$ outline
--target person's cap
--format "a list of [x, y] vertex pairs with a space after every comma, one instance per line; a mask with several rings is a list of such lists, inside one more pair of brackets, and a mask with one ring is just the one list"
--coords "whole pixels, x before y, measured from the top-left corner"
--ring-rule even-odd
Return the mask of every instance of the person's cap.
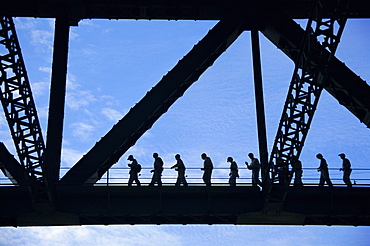
[[341, 153], [337, 156], [345, 156], [345, 154], [343, 153]]
[[128, 160], [132, 159], [133, 157], [133, 155], [129, 155], [127, 159]]

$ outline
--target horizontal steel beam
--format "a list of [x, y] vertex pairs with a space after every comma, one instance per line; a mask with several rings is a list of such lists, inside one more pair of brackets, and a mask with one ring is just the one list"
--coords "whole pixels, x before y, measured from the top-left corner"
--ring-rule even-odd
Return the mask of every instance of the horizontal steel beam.
[[[269, 1], [245, 0], [177, 0], [174, 4], [174, 0], [154, 0], [150, 1], [146, 0], [95, 0], [93, 1], [89, 0], [71, 1], [73, 0], [57, 1], [33, 0], [0, 0], [0, 14], [18, 17], [40, 17], [55, 18], [60, 4], [69, 5], [72, 20], [77, 21], [81, 19], [101, 18], [106, 19], [169, 19], [176, 20], [180, 19], [199, 20], [219, 20], [225, 17], [225, 13], [233, 13], [240, 10], [249, 10], [255, 8], [257, 4]], [[308, 18], [312, 0], [277, 0], [272, 2], [280, 6], [285, 13], [292, 18]], [[370, 14], [369, 1], [365, 0], [352, 0], [349, 12], [349, 18], [369, 18]], [[332, 10], [337, 1], [326, 0], [329, 10]], [[326, 18], [330, 16], [330, 12], [328, 10]]]
[[33, 210], [25, 187], [0, 187], [0, 197], [4, 198], [0, 204], [0, 226], [43, 226], [66, 225], [98, 225], [121, 224], [241, 224], [298, 225], [335, 225], [370, 226], [370, 188], [354, 188], [290, 187], [286, 192], [286, 200], [282, 211], [276, 213], [273, 208], [269, 210], [264, 207], [264, 194], [256, 187], [247, 186], [227, 187], [196, 187], [192, 186], [184, 187], [165, 187], [90, 186], [80, 187], [68, 186], [58, 186], [58, 203], [55, 208], [55, 212], [44, 214]]

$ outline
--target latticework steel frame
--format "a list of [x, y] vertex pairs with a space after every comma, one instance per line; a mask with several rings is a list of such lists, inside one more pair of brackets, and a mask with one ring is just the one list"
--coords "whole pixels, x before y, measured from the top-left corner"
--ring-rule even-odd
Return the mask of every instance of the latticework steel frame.
[[17, 36], [12, 18], [1, 16], [0, 43], [1, 51], [0, 56], [1, 63], [0, 68], [1, 77], [0, 82], [0, 92], [1, 100], [5, 114], [20, 162], [25, 168], [29, 175], [37, 180], [43, 180], [43, 175], [42, 168], [45, 149], [44, 142], [28, 78]]
[[[299, 158], [305, 141], [324, 86], [328, 66], [334, 55], [338, 45], [347, 19], [346, 12], [348, 5], [348, 0], [337, 0], [337, 6], [331, 19], [324, 19], [322, 15], [324, 7], [323, 1], [317, 0], [313, 9], [311, 17], [308, 21], [305, 36], [302, 41], [298, 57], [295, 62], [295, 67], [285, 104], [272, 150], [270, 160], [270, 164], [275, 163], [275, 166], [271, 166], [272, 176], [274, 182], [277, 172], [281, 175], [279, 180], [285, 182], [287, 179], [286, 170], [288, 165], [292, 163], [296, 157]], [[322, 49], [318, 52], [312, 47], [319, 42]]]

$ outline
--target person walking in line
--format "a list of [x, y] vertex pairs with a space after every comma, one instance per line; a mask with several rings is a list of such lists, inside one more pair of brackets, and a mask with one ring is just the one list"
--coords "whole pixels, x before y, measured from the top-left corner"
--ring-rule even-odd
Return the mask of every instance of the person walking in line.
[[234, 161], [232, 157], [228, 157], [227, 160], [227, 162], [230, 162], [230, 172], [229, 177], [230, 175], [229, 182], [230, 186], [236, 186], [236, 178], [239, 177], [238, 171], [238, 167], [236, 162]]
[[203, 180], [206, 185], [207, 186], [211, 186], [211, 177], [213, 168], [213, 164], [211, 160], [206, 154], [207, 153], [203, 153], [202, 155], [201, 153], [201, 157], [204, 161], [203, 169], [202, 167], [201, 170], [204, 171], [203, 178]]
[[302, 172], [303, 174], [302, 168], [302, 164], [298, 157], [294, 157], [293, 162], [291, 164], [292, 168], [290, 177], [290, 181], [292, 178], [294, 173], [294, 186], [303, 186], [302, 179]]
[[352, 184], [350, 180], [350, 176], [352, 171], [351, 167], [351, 163], [350, 163], [349, 159], [347, 159], [345, 154], [343, 153], [342, 153], [338, 155], [343, 160], [342, 163], [342, 168], [339, 169], [339, 171], [343, 171], [343, 180], [347, 187], [352, 187]]
[[323, 157], [323, 155], [319, 153], [319, 154], [316, 155], [316, 158], [320, 160], [320, 165], [317, 170], [319, 171], [317, 172], [321, 172], [319, 185], [320, 187], [324, 186], [325, 182], [327, 183], [329, 187], [331, 187], [333, 186], [329, 176], [328, 165], [326, 161]]
[[139, 164], [138, 163], [136, 159], [134, 159], [133, 155], [129, 155], [127, 160], [130, 160], [131, 162], [131, 163], [127, 165], [130, 167], [130, 172], [129, 170], [130, 178], [129, 176], [128, 186], [132, 186], [133, 181], [135, 181], [137, 185], [137, 186], [141, 186], [140, 182], [138, 178], [138, 174], [141, 170], [141, 165]]
[[180, 154], [176, 154], [175, 157], [175, 158], [177, 161], [177, 163], [171, 167], [171, 169], [175, 168], [175, 172], [176, 170], [178, 173], [177, 182], [176, 180], [175, 186], [181, 186], [179, 185], [183, 184], [183, 186], [188, 186], [187, 182], [185, 178], [185, 171], [186, 169], [184, 164], [180, 157]]
[[246, 165], [249, 170], [252, 170], [252, 186], [256, 186], [258, 185], [262, 187], [263, 183], [259, 180], [259, 174], [261, 166], [258, 159], [254, 157], [254, 155], [253, 153], [249, 153], [248, 156], [251, 160], [251, 164], [249, 166], [248, 162], [245, 162]]
[[154, 169], [149, 172], [153, 173], [152, 179], [149, 185], [150, 186], [154, 186], [155, 183], [159, 184], [158, 185], [158, 186], [162, 186], [162, 183], [161, 178], [163, 170], [163, 166], [164, 164], [162, 160], [159, 156], [158, 153], [153, 153], [153, 158], [155, 159], [154, 164]]

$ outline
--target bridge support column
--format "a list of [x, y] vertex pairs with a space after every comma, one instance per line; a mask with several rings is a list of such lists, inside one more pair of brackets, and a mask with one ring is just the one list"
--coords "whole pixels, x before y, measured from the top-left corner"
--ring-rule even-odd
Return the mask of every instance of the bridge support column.
[[54, 46], [50, 93], [49, 112], [46, 147], [47, 153], [47, 162], [50, 170], [52, 184], [59, 180], [59, 173], [61, 157], [63, 127], [66, 89], [67, 67], [68, 54], [69, 32], [69, 13], [67, 9], [62, 7], [56, 19], [55, 26]]
[[259, 154], [261, 163], [262, 177], [262, 181], [265, 187], [268, 182], [268, 154], [267, 147], [266, 126], [265, 122], [264, 101], [263, 95], [262, 74], [260, 54], [259, 39], [259, 34], [257, 29], [251, 29], [252, 54], [253, 59], [254, 81], [255, 96], [256, 106], [257, 126], [259, 147]]

